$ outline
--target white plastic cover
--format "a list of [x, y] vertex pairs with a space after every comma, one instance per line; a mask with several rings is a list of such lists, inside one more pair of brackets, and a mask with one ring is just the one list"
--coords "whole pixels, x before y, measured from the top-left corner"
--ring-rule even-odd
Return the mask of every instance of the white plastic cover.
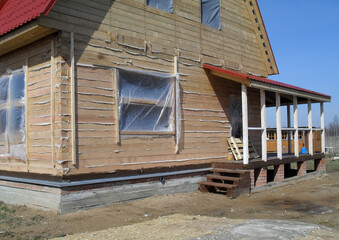
[[22, 160], [26, 160], [25, 131], [25, 73], [21, 70], [13, 72], [11, 75], [4, 76], [0, 78], [0, 156], [11, 156], [22, 159]]
[[221, 29], [221, 25], [220, 8], [220, 0], [202, 0], [201, 3], [201, 22], [206, 25], [217, 29]]
[[160, 132], [168, 132], [168, 134], [174, 134], [175, 128], [175, 119], [174, 115], [175, 107], [175, 92], [174, 94], [175, 79], [176, 75], [135, 70], [117, 69], [117, 74], [119, 94], [119, 111], [120, 131], [125, 132], [132, 132], [138, 134], [156, 134]]
[[173, 13], [173, 0], [147, 0], [147, 5], [167, 12]]

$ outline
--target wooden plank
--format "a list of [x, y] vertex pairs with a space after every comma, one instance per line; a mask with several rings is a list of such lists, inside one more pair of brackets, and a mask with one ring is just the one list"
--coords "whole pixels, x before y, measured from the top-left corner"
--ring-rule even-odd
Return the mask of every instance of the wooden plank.
[[308, 134], [308, 141], [309, 139], [308, 146], [308, 153], [311, 155], [313, 155], [313, 131], [312, 114], [312, 104], [310, 99], [307, 100], [308, 112], [308, 127], [310, 130]]
[[248, 164], [249, 162], [248, 142], [248, 105], [247, 92], [247, 88], [245, 84], [242, 84], [242, 95], [241, 93], [242, 99], [242, 117], [243, 135], [243, 143], [244, 147], [243, 162], [244, 164]]
[[294, 112], [293, 110], [294, 122], [294, 126], [292, 126], [296, 129], [294, 133], [294, 155], [297, 157], [299, 157], [299, 141], [296, 140], [299, 139], [298, 124], [298, 107], [297, 96], [293, 96], [293, 106]]
[[321, 136], [321, 152], [324, 153], [325, 153], [325, 124], [324, 107], [324, 103], [322, 102], [320, 102], [320, 112], [321, 128], [322, 129]]
[[55, 49], [54, 40], [52, 40], [51, 43], [51, 71], [50, 75], [51, 79], [50, 82], [51, 94], [50, 98], [51, 120], [51, 147], [52, 145], [51, 157], [52, 167], [55, 168], [55, 91], [55, 82], [54, 78], [55, 70], [54, 72], [55, 62], [54, 58], [55, 56]]
[[277, 133], [277, 157], [280, 159], [282, 159], [282, 132], [281, 127], [282, 129], [281, 120], [281, 101], [280, 94], [278, 93], [276, 93], [276, 115]]
[[70, 73], [71, 83], [71, 128], [72, 148], [72, 164], [75, 165], [77, 164], [77, 147], [76, 142], [77, 144], [76, 137], [76, 91], [75, 66], [74, 45], [74, 32], [71, 32], [70, 39], [71, 42], [70, 47], [71, 66], [70, 70], [72, 72]]
[[263, 129], [261, 132], [262, 151], [262, 159], [263, 161], [267, 161], [267, 133], [266, 126], [267, 128], [266, 119], [266, 101], [265, 90], [260, 90], [260, 96], [261, 114], [261, 128]]

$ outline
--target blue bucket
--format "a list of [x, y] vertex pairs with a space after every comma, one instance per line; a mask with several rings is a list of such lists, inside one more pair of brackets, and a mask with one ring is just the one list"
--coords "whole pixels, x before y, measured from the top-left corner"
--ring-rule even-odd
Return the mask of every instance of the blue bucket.
[[307, 149], [308, 148], [304, 147], [302, 148], [301, 149], [301, 154], [306, 154], [307, 153]]

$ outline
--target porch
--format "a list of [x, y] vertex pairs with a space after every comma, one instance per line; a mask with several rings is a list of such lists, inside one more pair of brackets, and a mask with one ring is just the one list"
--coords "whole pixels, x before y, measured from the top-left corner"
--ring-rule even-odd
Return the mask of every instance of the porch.
[[[211, 175], [207, 175], [207, 181], [200, 183], [201, 191], [224, 192], [230, 197], [235, 197], [241, 194], [250, 192], [258, 188], [263, 187], [271, 183], [281, 182], [290, 177], [304, 177], [309, 173], [322, 173], [326, 171], [325, 147], [325, 130], [324, 103], [332, 101], [330, 96], [294, 86], [285, 84], [249, 74], [245, 74], [208, 65], [204, 65], [205, 70], [210, 74], [237, 82], [241, 85], [241, 136], [241, 153], [242, 157], [240, 161], [233, 161], [217, 162], [212, 165]], [[260, 112], [260, 123], [249, 122], [249, 114], [248, 89], [255, 89], [259, 92]], [[298, 114], [299, 106], [306, 103], [307, 109], [307, 115], [304, 120], [308, 123], [306, 127], [302, 127], [298, 124], [300, 120]], [[274, 115], [276, 122], [276, 128], [272, 129], [267, 127], [267, 109], [272, 107], [275, 111]], [[312, 105], [319, 104], [320, 114], [320, 127], [313, 127], [313, 120]], [[249, 149], [252, 141], [251, 135], [256, 135], [258, 139], [254, 145], [257, 145], [259, 157], [255, 158], [250, 157]], [[286, 112], [287, 124], [283, 127], [282, 120], [282, 108], [286, 106]], [[271, 140], [267, 132], [273, 132], [275, 137]], [[268, 142], [275, 145], [274, 152], [271, 146], [268, 150]], [[320, 136], [319, 140], [315, 141], [314, 136]], [[300, 135], [304, 136], [300, 142]]]

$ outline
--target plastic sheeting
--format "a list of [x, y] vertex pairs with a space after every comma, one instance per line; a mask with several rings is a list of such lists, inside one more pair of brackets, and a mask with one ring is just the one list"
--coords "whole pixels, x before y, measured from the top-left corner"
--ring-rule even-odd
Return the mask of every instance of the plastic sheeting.
[[241, 96], [239, 95], [230, 94], [230, 120], [232, 129], [231, 136], [238, 138], [242, 137], [242, 103]]
[[174, 90], [175, 86], [175, 75], [135, 70], [117, 69], [117, 73], [119, 94], [119, 111], [120, 131], [125, 132], [131, 132], [139, 134], [153, 134], [155, 135], [160, 132], [167, 132], [172, 135], [175, 131], [175, 119], [174, 115], [175, 109], [175, 94]]
[[173, 13], [173, 0], [147, 0], [147, 5], [170, 13]]
[[0, 156], [11, 156], [22, 159], [22, 160], [26, 160], [25, 131], [25, 76], [22, 70], [20, 71], [15, 71], [10, 75], [1, 77], [0, 80]]
[[202, 24], [215, 28], [220, 30], [221, 28], [220, 6], [220, 0], [202, 0], [201, 3], [201, 18]]

